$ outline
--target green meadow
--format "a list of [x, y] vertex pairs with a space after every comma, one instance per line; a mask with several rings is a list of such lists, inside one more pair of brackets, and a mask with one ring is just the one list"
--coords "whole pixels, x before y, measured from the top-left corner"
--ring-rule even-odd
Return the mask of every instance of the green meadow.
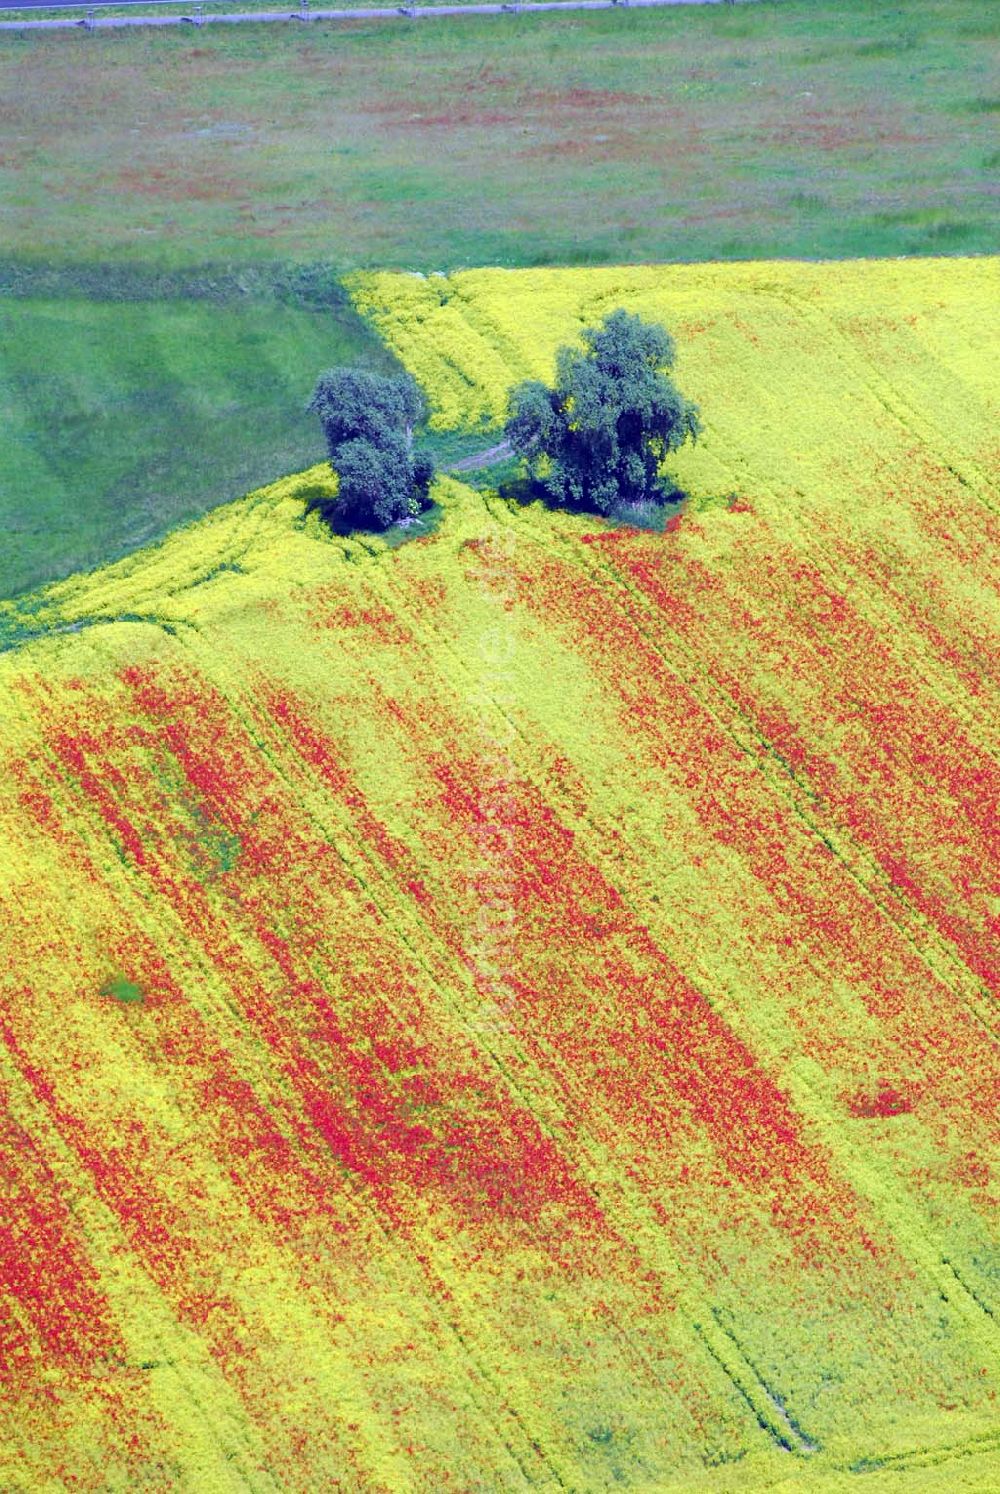
[[304, 408], [318, 369], [339, 362], [389, 362], [353, 316], [264, 301], [220, 305], [181, 299], [110, 302], [78, 297], [0, 301], [0, 394], [3, 475], [0, 502], [5, 543], [0, 548], [0, 594], [11, 595], [57, 576], [126, 553], [222, 501], [238, 496], [281, 472], [299, 470], [325, 455], [321, 433]]

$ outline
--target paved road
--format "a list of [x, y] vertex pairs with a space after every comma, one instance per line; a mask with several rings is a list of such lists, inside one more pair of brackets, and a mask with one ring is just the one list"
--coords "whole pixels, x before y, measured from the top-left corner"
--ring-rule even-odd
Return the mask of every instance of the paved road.
[[[0, 21], [0, 30], [59, 29], [76, 26], [89, 26], [95, 29], [183, 24], [194, 20], [196, 24], [222, 24], [316, 19], [336, 21], [406, 17], [411, 19], [447, 16], [562, 11], [600, 10], [614, 8], [651, 8], [682, 5], [731, 4], [736, 0], [526, 0], [522, 3], [383, 7], [342, 10], [308, 7], [308, 12], [290, 7], [284, 10], [196, 15], [193, 3], [184, 13], [125, 16], [79, 15], [100, 7], [81, 0], [52, 4], [50, 0], [0, 0], [0, 11], [39, 8], [64, 11], [58, 18], [18, 21]], [[152, 0], [112, 0], [116, 6], [131, 4], [148, 6]], [[177, 0], [159, 0], [159, 3], [177, 3]]]

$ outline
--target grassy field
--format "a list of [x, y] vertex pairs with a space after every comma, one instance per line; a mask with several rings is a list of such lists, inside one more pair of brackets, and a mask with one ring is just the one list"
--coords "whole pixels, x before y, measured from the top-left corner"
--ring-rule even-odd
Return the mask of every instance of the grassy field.
[[318, 369], [341, 358], [377, 359], [370, 337], [343, 311], [335, 318], [296, 291], [277, 302], [272, 290], [302, 265], [339, 272], [366, 266], [446, 269], [467, 265], [982, 251], [995, 247], [995, 56], [999, 19], [975, 0], [914, 0], [903, 9], [863, 0], [833, 6], [790, 0], [729, 9], [328, 28], [0, 37], [3, 346], [0, 352], [0, 595], [118, 554], [196, 511], [320, 454], [300, 405]]
[[[328, 536], [302, 500], [330, 481], [321, 467], [217, 511], [155, 548], [0, 611], [0, 896], [5, 916], [0, 1067], [6, 1182], [0, 1272], [10, 1262], [0, 1422], [2, 1488], [290, 1490], [601, 1489], [993, 1492], [997, 1463], [996, 1012], [992, 1000], [997, 619], [997, 367], [986, 340], [997, 266], [959, 261], [840, 267], [776, 264], [454, 277], [426, 323], [428, 379], [444, 410], [473, 332], [505, 368], [548, 357], [608, 295], [685, 320], [683, 378], [700, 393], [706, 436], [675, 460], [692, 499], [657, 536], [439, 483], [440, 527], [412, 543]], [[411, 280], [370, 285], [415, 363]], [[538, 308], [534, 335], [515, 341], [522, 296]]]
[[76, 296], [0, 300], [0, 417], [3, 423], [0, 499], [0, 595], [8, 595], [131, 550], [221, 501], [236, 497], [281, 472], [300, 468], [324, 455], [322, 433], [304, 407], [318, 371], [335, 363], [355, 361], [386, 368], [390, 360], [349, 309], [310, 309], [265, 299], [230, 304], [168, 298], [110, 301]]

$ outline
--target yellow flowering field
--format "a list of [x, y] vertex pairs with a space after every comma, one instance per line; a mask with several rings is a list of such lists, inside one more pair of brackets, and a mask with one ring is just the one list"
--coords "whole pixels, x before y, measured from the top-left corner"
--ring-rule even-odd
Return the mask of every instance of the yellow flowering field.
[[435, 428], [492, 427], [502, 420], [508, 387], [522, 378], [551, 379], [556, 349], [618, 306], [665, 323], [678, 342], [677, 381], [700, 403], [708, 429], [703, 451], [677, 457], [690, 480], [710, 486], [730, 468], [751, 464], [755, 480], [789, 493], [831, 483], [835, 451], [863, 489], [881, 469], [874, 455], [900, 424], [921, 437], [933, 432], [936, 449], [979, 465], [995, 455], [995, 309], [1000, 293], [1000, 260], [985, 258], [817, 262], [777, 262], [525, 270], [477, 269], [445, 275], [358, 273], [347, 280], [355, 302], [426, 390]]
[[997, 266], [983, 263], [736, 267], [357, 280], [354, 291], [454, 426], [497, 418], [503, 390], [603, 307], [622, 303], [662, 315], [678, 339], [680, 386], [701, 404], [706, 436], [675, 463], [692, 499], [659, 534], [617, 527], [438, 479], [439, 527], [404, 543], [330, 536], [303, 501], [333, 488], [325, 465], [256, 492], [127, 560], [0, 608], [0, 1120], [2, 1134], [0, 1485], [4, 1490], [674, 1490], [987, 1491], [998, 1486], [996, 903], [997, 365], [987, 346]]

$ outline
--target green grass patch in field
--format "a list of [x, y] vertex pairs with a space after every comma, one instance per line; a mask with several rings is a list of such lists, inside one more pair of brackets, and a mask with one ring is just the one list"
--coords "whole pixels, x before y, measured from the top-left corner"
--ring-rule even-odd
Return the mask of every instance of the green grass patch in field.
[[144, 994], [141, 986], [120, 975], [112, 978], [101, 989], [101, 995], [110, 997], [123, 1004], [140, 1003], [144, 1002]]

